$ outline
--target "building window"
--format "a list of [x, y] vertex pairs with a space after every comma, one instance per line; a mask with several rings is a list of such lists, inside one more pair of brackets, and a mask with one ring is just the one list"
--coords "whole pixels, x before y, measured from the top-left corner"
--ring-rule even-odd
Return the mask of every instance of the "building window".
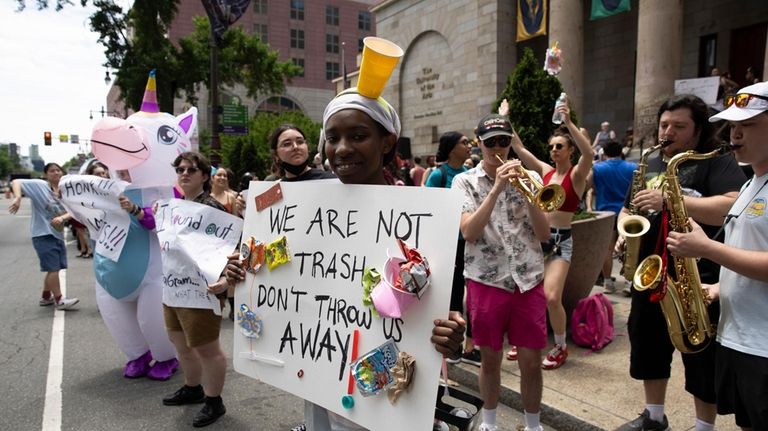
[[359, 38], [358, 41], [358, 53], [360, 53], [363, 51], [364, 45], [364, 38]]
[[290, 44], [291, 48], [304, 49], [304, 31], [297, 29], [290, 29]]
[[339, 36], [335, 34], [326, 34], [326, 53], [339, 53]]
[[253, 34], [257, 36], [263, 43], [267, 44], [269, 43], [268, 32], [268, 27], [266, 24], [262, 24], [256, 23], [253, 27]]
[[337, 7], [328, 5], [326, 8], [326, 25], [339, 26], [339, 8]]
[[712, 70], [716, 64], [717, 34], [711, 34], [709, 35], [701, 36], [700, 41], [699, 64], [699, 76], [702, 77], [710, 76]]
[[289, 111], [296, 111], [301, 112], [300, 106], [292, 100], [285, 97], [279, 96], [275, 96], [269, 98], [260, 104], [257, 108], [257, 112], [264, 112], [279, 113]]
[[358, 29], [366, 31], [371, 31], [371, 14], [366, 11], [358, 11]]
[[291, 0], [290, 5], [290, 18], [296, 20], [304, 20], [304, 0]]
[[335, 62], [326, 62], [326, 79], [328, 80], [332, 80], [335, 78], [340, 76], [339, 67], [339, 63]]
[[302, 70], [297, 76], [301, 77], [305, 77], [304, 71], [305, 63], [303, 58], [293, 58], [291, 59], [293, 63], [293, 64], [302, 68]]
[[267, 15], [268, 11], [268, 10], [267, 6], [268, 2], [267, 0], [253, 0], [253, 8], [254, 14], [261, 15]]

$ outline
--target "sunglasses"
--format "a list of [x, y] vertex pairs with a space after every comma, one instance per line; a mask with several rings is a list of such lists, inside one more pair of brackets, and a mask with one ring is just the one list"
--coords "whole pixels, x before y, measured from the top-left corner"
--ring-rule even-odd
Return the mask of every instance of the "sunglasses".
[[497, 136], [489, 138], [482, 140], [484, 145], [488, 148], [493, 148], [497, 146], [501, 148], [505, 148], [511, 145], [512, 138], [508, 136]]
[[564, 147], [565, 146], [561, 143], [557, 143], [553, 144], [547, 145], [548, 150], [551, 151], [554, 149], [558, 150], [562, 150]]
[[760, 99], [768, 102], [768, 97], [744, 93], [741, 93], [736, 95], [726, 95], [724, 99], [724, 106], [729, 107], [735, 104], [738, 108], [746, 108], [749, 103], [752, 99]]
[[185, 173], [185, 172], [189, 174], [189, 175], [193, 175], [199, 171], [200, 171], [200, 169], [196, 167], [192, 166], [185, 168], [180, 166], [175, 168], [175, 170], [176, 174], [180, 175]]

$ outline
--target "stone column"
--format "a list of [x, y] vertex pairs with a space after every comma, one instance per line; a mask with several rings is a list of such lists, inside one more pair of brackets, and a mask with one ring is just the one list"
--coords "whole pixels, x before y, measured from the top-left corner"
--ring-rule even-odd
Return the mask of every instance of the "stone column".
[[657, 128], [657, 111], [663, 100], [674, 94], [674, 80], [680, 78], [683, 31], [683, 0], [644, 0], [639, 2], [637, 46], [637, 61], [635, 82], [634, 125], [634, 135], [638, 140], [652, 134]]
[[584, 118], [583, 103], [584, 71], [583, 37], [584, 29], [583, 0], [551, 0], [549, 14], [549, 48], [556, 40], [562, 52], [562, 57], [563, 64], [561, 73], [557, 76], [569, 97], [571, 106], [576, 112], [579, 118]]

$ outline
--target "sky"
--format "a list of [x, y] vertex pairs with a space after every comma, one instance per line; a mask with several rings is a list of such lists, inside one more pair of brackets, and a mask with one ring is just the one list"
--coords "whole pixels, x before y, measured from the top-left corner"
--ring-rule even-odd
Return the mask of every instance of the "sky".
[[[89, 119], [90, 111], [99, 111], [106, 105], [106, 98], [109, 87], [104, 81], [106, 71], [104, 49], [98, 42], [98, 35], [90, 31], [88, 18], [92, 12], [92, 7], [69, 6], [58, 12], [52, 9], [37, 11], [34, 0], [27, 0], [27, 8], [22, 12], [16, 12], [16, 0], [0, 0], [0, 70], [0, 143], [18, 143], [22, 155], [29, 155], [28, 148], [30, 144], [38, 144], [41, 157], [47, 162], [64, 163], [82, 151], [89, 150], [84, 144], [59, 143], [59, 134], [78, 134], [81, 142], [89, 138], [92, 127], [102, 114], [94, 112], [94, 120]], [[43, 146], [43, 137], [45, 130], [53, 134], [52, 147]]]

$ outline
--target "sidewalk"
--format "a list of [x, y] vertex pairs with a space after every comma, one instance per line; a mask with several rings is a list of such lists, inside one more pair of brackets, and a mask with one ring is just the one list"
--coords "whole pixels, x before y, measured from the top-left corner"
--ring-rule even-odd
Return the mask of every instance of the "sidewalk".
[[[613, 342], [597, 352], [578, 347], [569, 339], [569, 356], [567, 362], [559, 369], [544, 372], [544, 385], [542, 405], [542, 421], [556, 430], [614, 430], [628, 421], [635, 419], [645, 406], [642, 382], [634, 380], [629, 376], [629, 340], [627, 334], [627, 320], [630, 308], [630, 298], [624, 296], [619, 289], [616, 293], [605, 295], [613, 302], [614, 312], [615, 334]], [[695, 418], [692, 396], [684, 390], [684, 371], [679, 353], [675, 353], [671, 375], [667, 390], [665, 410], [671, 430], [693, 430]], [[502, 391], [501, 402], [522, 412], [522, 405], [519, 393], [520, 373], [516, 362], [504, 360], [502, 367]], [[462, 363], [449, 367], [449, 377], [467, 387], [478, 390], [477, 377], [478, 367]], [[716, 426], [718, 430], [739, 431], [732, 416], [718, 416]], [[618, 273], [618, 263], [614, 262], [614, 275], [618, 282], [624, 280]], [[592, 293], [603, 292], [602, 286], [595, 286]], [[515, 430], [502, 424], [502, 430]]]

